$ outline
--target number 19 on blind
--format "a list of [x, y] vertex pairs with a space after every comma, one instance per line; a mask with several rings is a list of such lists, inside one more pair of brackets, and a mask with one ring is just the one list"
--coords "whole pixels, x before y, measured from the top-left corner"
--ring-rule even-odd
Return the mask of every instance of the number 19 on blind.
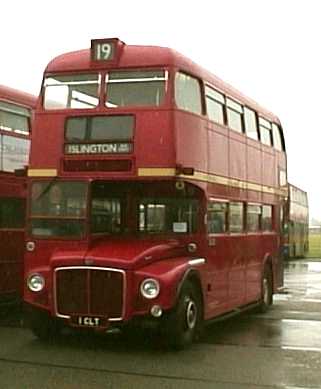
[[108, 60], [112, 59], [113, 49], [113, 47], [111, 43], [97, 43], [96, 45], [95, 56], [95, 60]]

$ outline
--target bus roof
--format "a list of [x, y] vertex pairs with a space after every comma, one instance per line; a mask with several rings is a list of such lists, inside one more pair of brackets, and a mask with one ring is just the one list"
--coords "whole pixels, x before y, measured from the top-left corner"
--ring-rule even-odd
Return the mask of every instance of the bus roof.
[[[198, 65], [188, 58], [170, 48], [153, 46], [140, 46], [123, 44], [121, 55], [116, 67], [121, 68], [156, 67], [175, 67], [190, 74], [201, 78], [212, 85], [225, 94], [254, 109], [268, 119], [280, 124], [279, 119], [272, 113], [262, 107], [254, 101], [247, 97], [230, 85], [226, 83], [216, 76]], [[53, 59], [48, 65], [46, 69], [46, 73], [74, 72], [99, 70], [111, 68], [115, 68], [115, 64], [95, 63], [91, 62], [91, 49], [77, 51], [63, 54]]]
[[35, 108], [36, 106], [37, 98], [31, 94], [20, 91], [6, 86], [0, 85], [0, 100], [5, 100], [5, 101], [26, 106], [30, 108]]
[[291, 188], [292, 188], [296, 191], [301, 193], [306, 196], [307, 196], [307, 191], [304, 190], [296, 186], [291, 183], [288, 183], [290, 189]]

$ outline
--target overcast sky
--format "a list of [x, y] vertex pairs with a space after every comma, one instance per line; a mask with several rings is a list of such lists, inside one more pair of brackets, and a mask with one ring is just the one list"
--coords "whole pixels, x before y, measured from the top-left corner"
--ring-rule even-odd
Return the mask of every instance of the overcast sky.
[[321, 177], [319, 173], [320, 159], [320, 111], [321, 61], [320, 57], [321, 19], [321, 2], [317, 0], [245, 0], [151, 1], [112, 1], [34, 0], [24, 1], [10, 0], [2, 3], [0, 16], [1, 38], [0, 83], [38, 95], [44, 68], [51, 59], [62, 53], [90, 47], [90, 40], [94, 38], [118, 37], [127, 44], [156, 45], [171, 47], [189, 57], [279, 116], [284, 129], [288, 156], [288, 181], [309, 192], [310, 216], [321, 219]]

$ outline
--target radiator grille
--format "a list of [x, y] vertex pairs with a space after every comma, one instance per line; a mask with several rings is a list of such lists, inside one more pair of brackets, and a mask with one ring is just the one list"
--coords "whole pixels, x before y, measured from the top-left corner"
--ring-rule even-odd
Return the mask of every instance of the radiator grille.
[[57, 314], [61, 316], [84, 315], [104, 316], [110, 319], [122, 319], [124, 287], [124, 275], [122, 271], [110, 269], [98, 268], [61, 268], [56, 270], [56, 306]]

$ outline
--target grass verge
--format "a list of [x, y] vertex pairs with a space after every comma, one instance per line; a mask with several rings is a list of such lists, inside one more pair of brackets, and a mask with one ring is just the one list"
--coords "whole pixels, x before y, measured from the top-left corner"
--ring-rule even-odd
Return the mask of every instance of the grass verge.
[[321, 258], [321, 234], [309, 234], [309, 251], [307, 255], [307, 257], [316, 258]]

